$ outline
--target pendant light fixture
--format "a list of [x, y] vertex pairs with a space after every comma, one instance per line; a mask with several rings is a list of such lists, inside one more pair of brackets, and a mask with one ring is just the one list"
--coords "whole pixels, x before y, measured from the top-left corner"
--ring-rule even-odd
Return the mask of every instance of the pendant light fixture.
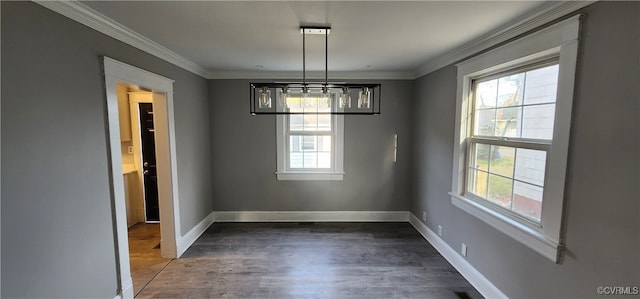
[[[350, 84], [342, 82], [336, 83], [330, 83], [328, 79], [328, 38], [331, 27], [313, 27], [301, 26], [300, 31], [302, 35], [303, 48], [302, 55], [303, 60], [302, 67], [302, 82], [272, 82], [250, 83], [250, 111], [251, 115], [264, 114], [368, 114], [380, 114], [380, 96], [381, 84], [356, 83]], [[306, 71], [306, 45], [307, 35], [324, 35], [325, 41], [325, 59], [324, 80], [319, 82], [308, 82]], [[292, 109], [306, 106], [316, 105], [320, 107], [332, 109]], [[357, 103], [352, 104], [352, 93], [357, 94]], [[276, 97], [276, 101], [272, 101], [272, 95]]]

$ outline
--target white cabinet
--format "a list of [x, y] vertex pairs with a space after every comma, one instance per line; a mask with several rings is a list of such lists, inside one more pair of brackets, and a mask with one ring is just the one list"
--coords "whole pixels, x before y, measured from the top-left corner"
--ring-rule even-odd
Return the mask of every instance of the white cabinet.
[[120, 136], [121, 142], [130, 141], [132, 140], [131, 119], [130, 108], [128, 94], [128, 88], [126, 85], [118, 84], [116, 86], [116, 90], [118, 102], [119, 121], [120, 129]]
[[129, 227], [137, 223], [145, 221], [144, 216], [144, 208], [141, 189], [142, 190], [138, 177], [137, 173], [134, 169], [134, 171], [124, 172], [123, 175], [125, 191], [125, 196], [127, 215], [127, 226]]

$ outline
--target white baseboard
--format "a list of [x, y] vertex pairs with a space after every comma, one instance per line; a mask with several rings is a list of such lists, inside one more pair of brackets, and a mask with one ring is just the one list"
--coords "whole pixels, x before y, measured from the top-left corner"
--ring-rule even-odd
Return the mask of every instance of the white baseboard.
[[409, 221], [436, 250], [459, 272], [471, 283], [485, 298], [509, 298], [504, 294], [485, 277], [452, 248], [434, 232], [412, 214], [409, 214]]
[[215, 222], [407, 222], [409, 219], [409, 211], [222, 211], [220, 212], [215, 212]]
[[133, 299], [134, 297], [133, 283], [131, 277], [129, 277], [125, 282], [124, 280], [122, 284], [123, 286], [122, 293], [115, 296], [114, 299]]
[[199, 238], [214, 221], [215, 212], [211, 212], [211, 213], [190, 230], [190, 231], [183, 236], [177, 245], [177, 257], [179, 257]]

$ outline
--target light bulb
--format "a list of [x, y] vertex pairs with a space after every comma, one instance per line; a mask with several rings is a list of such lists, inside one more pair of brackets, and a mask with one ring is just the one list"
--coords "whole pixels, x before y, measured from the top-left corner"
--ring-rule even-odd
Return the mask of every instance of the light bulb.
[[342, 92], [339, 99], [339, 108], [342, 109], [347, 108], [351, 108], [351, 99], [348, 87], [344, 87], [342, 90]]
[[300, 102], [300, 107], [304, 108], [306, 106], [311, 106], [310, 100], [309, 97], [309, 87], [306, 85], [305, 84], [302, 88], [302, 98]]
[[322, 103], [325, 107], [330, 108], [331, 106], [329, 89], [327, 85], [323, 85], [322, 90], [323, 97], [322, 99]]
[[291, 108], [289, 102], [289, 98], [288, 87], [284, 86], [286, 87], [282, 87], [282, 106], [286, 108]]
[[271, 108], [271, 91], [267, 87], [263, 87], [258, 91], [259, 97], [259, 108]]
[[371, 102], [370, 95], [371, 97], [370, 91], [368, 87], [363, 87], [360, 92], [359, 95], [358, 104], [358, 108], [365, 108], [369, 109], [370, 107]]

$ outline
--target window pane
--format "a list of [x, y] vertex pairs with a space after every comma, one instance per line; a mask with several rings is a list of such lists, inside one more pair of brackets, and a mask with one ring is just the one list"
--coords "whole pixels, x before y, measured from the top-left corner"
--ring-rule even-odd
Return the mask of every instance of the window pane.
[[556, 101], [558, 74], [558, 64], [526, 72], [526, 79], [524, 97], [524, 104], [527, 105], [545, 103], [552, 103]]
[[554, 119], [555, 111], [555, 104], [549, 104], [547, 105], [525, 106], [523, 109], [522, 138], [543, 139], [551, 140], [553, 136]]
[[319, 101], [317, 109], [318, 112], [327, 113], [331, 112], [331, 99], [326, 97], [321, 97], [323, 98], [319, 98]]
[[488, 109], [486, 110], [476, 110], [475, 114], [474, 135], [485, 136], [495, 136], [495, 117], [496, 109]]
[[483, 82], [477, 84], [475, 92], [476, 92], [476, 109], [489, 108], [496, 107], [497, 93], [497, 79]]
[[289, 154], [290, 164], [290, 168], [303, 168], [303, 153], [301, 152], [292, 152]]
[[489, 201], [504, 207], [511, 210], [512, 180], [491, 174], [489, 174], [488, 183], [488, 199]]
[[301, 150], [300, 147], [301, 142], [300, 141], [300, 136], [290, 136], [289, 140], [290, 148], [290, 152], [298, 152]]
[[318, 153], [318, 168], [331, 168], [331, 154], [327, 152], [322, 152]]
[[320, 131], [330, 131], [332, 130], [331, 121], [332, 118], [331, 115], [327, 114], [317, 115], [318, 121], [317, 130]]
[[485, 144], [476, 144], [475, 147], [475, 151], [474, 156], [475, 160], [470, 164], [470, 167], [472, 167], [486, 171], [488, 171], [489, 158], [490, 146]]
[[306, 111], [317, 111], [317, 107], [318, 103], [317, 98], [311, 97], [305, 97], [302, 99], [303, 107], [305, 110]]
[[317, 153], [315, 152], [304, 152], [303, 161], [303, 168], [317, 168]]
[[289, 129], [292, 131], [302, 131], [303, 129], [303, 115], [290, 115]]
[[513, 206], [513, 211], [523, 215], [534, 219], [539, 221], [541, 219], [542, 197], [543, 193], [543, 189], [537, 186], [515, 181], [514, 185]]
[[320, 152], [331, 152], [332, 149], [331, 142], [332, 137], [330, 136], [318, 136], [318, 146], [317, 150]]
[[522, 107], [513, 107], [511, 108], [505, 108], [497, 109], [496, 117], [495, 122], [496, 129], [495, 136], [504, 137], [520, 137], [520, 129], [519, 122], [521, 115]]
[[304, 122], [304, 131], [317, 131], [317, 127], [318, 117], [317, 115], [311, 115], [305, 114], [304, 116], [303, 114]]
[[500, 78], [498, 81], [498, 89], [497, 106], [500, 107], [512, 106], [521, 105], [522, 94], [524, 89], [524, 85], [525, 73], [520, 73]]
[[495, 174], [499, 174], [508, 177], [513, 177], [514, 168], [515, 148], [502, 146], [496, 146], [492, 145], [491, 148], [490, 155], [489, 172]]
[[515, 179], [540, 186], [544, 185], [545, 170], [546, 164], [546, 152], [537, 150], [523, 149], [518, 148], [516, 152], [515, 173], [514, 175]]
[[469, 169], [468, 191], [476, 195], [486, 199], [487, 197], [487, 178], [488, 174], [485, 172], [472, 169]]
[[302, 141], [301, 150], [304, 151], [315, 151], [316, 149], [316, 136], [302, 136]]

